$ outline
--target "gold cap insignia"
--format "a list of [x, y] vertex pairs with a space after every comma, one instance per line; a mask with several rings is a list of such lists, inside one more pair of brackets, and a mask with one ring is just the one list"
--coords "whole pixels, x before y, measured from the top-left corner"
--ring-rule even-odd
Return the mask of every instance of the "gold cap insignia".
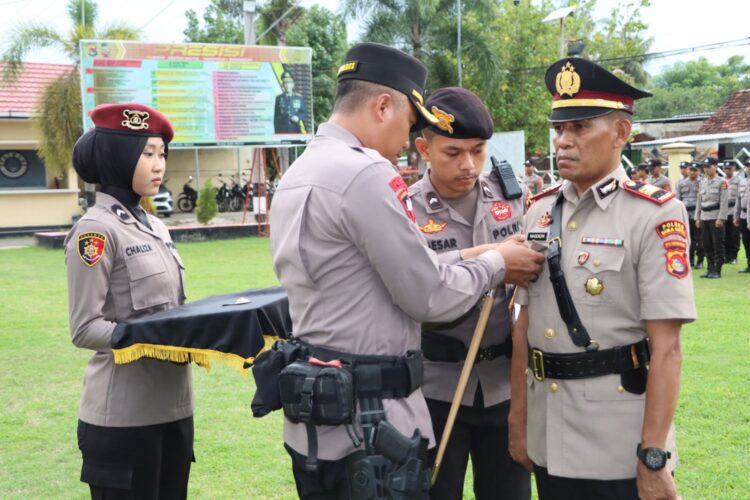
[[568, 95], [572, 97], [580, 91], [581, 80], [579, 75], [575, 71], [575, 67], [568, 61], [562, 68], [560, 72], [557, 74], [555, 82], [557, 93], [561, 96]]
[[451, 134], [453, 133], [453, 128], [451, 125], [455, 120], [454, 115], [445, 112], [441, 110], [435, 106], [431, 106], [431, 113], [437, 118], [438, 122], [436, 125], [439, 128]]
[[428, 218], [427, 223], [418, 227], [422, 232], [428, 234], [432, 234], [441, 232], [447, 225], [444, 221], [443, 223], [435, 222], [432, 218]]
[[356, 70], [358, 63], [358, 61], [352, 61], [344, 64], [340, 66], [337, 73], [337, 77], [343, 73], [352, 72]]
[[121, 125], [133, 130], [148, 130], [149, 124], [145, 122], [149, 119], [150, 115], [147, 111], [124, 109], [123, 114], [125, 120], [122, 121]]

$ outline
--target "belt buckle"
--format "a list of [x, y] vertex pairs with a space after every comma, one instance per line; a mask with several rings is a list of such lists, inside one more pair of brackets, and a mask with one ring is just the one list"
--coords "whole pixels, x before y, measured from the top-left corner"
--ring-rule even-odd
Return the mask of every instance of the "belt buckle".
[[544, 369], [544, 360], [542, 351], [534, 348], [532, 351], [532, 364], [531, 368], [535, 378], [538, 381], [543, 381], [546, 377]]
[[489, 360], [491, 355], [491, 350], [488, 348], [480, 348], [477, 353], [476, 360], [475, 358], [475, 363], [476, 363]]

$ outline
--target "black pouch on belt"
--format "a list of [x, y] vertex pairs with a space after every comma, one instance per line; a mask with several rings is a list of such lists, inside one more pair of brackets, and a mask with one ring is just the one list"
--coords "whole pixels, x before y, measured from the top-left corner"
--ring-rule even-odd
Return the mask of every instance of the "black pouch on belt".
[[251, 403], [251, 409], [254, 417], [262, 417], [271, 412], [282, 408], [281, 397], [279, 391], [279, 378], [282, 371], [288, 365], [301, 358], [306, 357], [308, 353], [307, 348], [295, 340], [287, 341], [280, 340], [275, 342], [269, 350], [265, 351], [258, 356], [252, 366], [252, 371], [256, 386], [256, 391]]

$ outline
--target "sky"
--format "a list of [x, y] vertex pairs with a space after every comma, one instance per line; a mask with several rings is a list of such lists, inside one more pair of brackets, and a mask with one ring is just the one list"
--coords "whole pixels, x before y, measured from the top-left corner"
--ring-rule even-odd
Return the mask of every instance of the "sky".
[[[708, 51], [695, 52], [667, 58], [652, 59], [645, 67], [652, 74], [658, 73], [663, 66], [704, 56], [715, 64], [723, 63], [733, 54], [743, 55], [746, 61], [750, 63], [750, 2], [743, 0], [713, 0], [709, 2], [687, 2], [683, 0], [651, 0], [651, 6], [644, 9], [643, 17], [650, 26], [648, 34], [654, 40], [650, 52], [658, 52], [699, 46], [744, 38], [748, 44], [742, 46]], [[184, 41], [182, 33], [186, 26], [185, 10], [195, 9], [200, 16], [210, 0], [99, 0], [99, 25], [117, 21], [125, 21], [137, 27], [143, 27], [144, 41], [169, 43]], [[0, 29], [0, 52], [5, 49], [12, 27], [18, 23], [32, 21], [48, 25], [62, 32], [70, 28], [65, 8], [66, 0], [0, 0], [0, 19], [6, 20]], [[58, 50], [42, 49], [29, 54], [28, 61], [64, 63], [69, 61]], [[595, 18], [605, 20], [613, 7], [624, 0], [598, 0]], [[307, 7], [315, 4], [322, 5], [333, 11], [337, 11], [340, 0], [302, 0], [301, 4]], [[348, 35], [351, 42], [359, 37], [359, 23], [350, 23]]]

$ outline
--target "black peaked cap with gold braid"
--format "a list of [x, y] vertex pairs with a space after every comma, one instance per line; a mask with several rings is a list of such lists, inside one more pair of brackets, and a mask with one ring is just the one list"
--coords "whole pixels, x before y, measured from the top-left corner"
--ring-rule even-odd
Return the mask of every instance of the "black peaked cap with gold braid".
[[615, 110], [620, 110], [633, 114], [635, 100], [653, 95], [649, 92], [635, 88], [594, 62], [578, 57], [568, 57], [557, 61], [548, 68], [545, 77], [545, 83], [549, 91], [553, 96], [552, 112], [549, 118], [549, 122], [561, 122], [588, 119], [603, 115]]
[[347, 52], [344, 63], [340, 67], [337, 74], [337, 82], [348, 80], [361, 80], [383, 85], [401, 92], [407, 96], [417, 112], [417, 122], [412, 130], [417, 131], [428, 125], [437, 123], [437, 119], [424, 107], [424, 92], [427, 76], [427, 68], [417, 59], [395, 48], [380, 44], [367, 42], [355, 45]]
[[458, 139], [488, 139], [492, 137], [494, 130], [494, 124], [489, 111], [477, 95], [470, 91], [459, 87], [449, 87], [439, 89], [432, 93], [427, 100], [426, 108], [439, 120], [436, 124], [430, 125], [428, 129], [440, 135]]

